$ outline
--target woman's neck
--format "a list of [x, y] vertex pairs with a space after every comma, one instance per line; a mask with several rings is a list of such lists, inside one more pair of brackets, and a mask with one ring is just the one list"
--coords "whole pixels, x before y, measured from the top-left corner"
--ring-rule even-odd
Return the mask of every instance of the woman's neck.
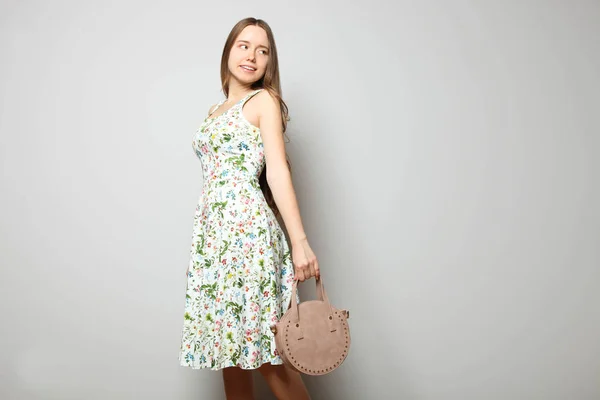
[[249, 86], [243, 86], [238, 84], [232, 83], [229, 87], [228, 93], [227, 97], [228, 101], [237, 101], [241, 99], [254, 90]]

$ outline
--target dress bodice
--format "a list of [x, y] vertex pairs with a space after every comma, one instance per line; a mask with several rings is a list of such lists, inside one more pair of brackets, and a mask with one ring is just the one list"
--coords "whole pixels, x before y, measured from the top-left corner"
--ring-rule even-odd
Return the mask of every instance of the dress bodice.
[[[210, 115], [204, 120], [194, 135], [193, 144], [194, 151], [201, 160], [205, 189], [213, 189], [237, 187], [246, 183], [255, 188], [259, 188], [258, 179], [265, 165], [265, 159], [262, 141], [259, 128], [253, 125], [243, 116], [242, 109], [247, 100], [264, 89], [260, 89], [250, 93], [227, 110], [217, 117], [211, 118]], [[211, 115], [226, 101], [222, 100], [211, 113]]]

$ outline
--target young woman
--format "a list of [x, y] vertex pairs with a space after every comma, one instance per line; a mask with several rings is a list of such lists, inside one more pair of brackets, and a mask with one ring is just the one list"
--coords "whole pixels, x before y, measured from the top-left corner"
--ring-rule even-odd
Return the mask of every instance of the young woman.
[[[270, 329], [289, 307], [293, 281], [320, 277], [318, 262], [305, 234], [293, 186], [283, 138], [288, 118], [287, 107], [281, 97], [277, 52], [272, 31], [265, 21], [247, 17], [235, 24], [226, 41], [221, 60], [221, 82], [226, 99], [210, 107], [208, 114], [193, 138], [193, 147], [202, 164], [204, 183], [194, 219], [192, 242], [188, 272], [183, 332], [179, 359], [182, 366], [222, 370], [227, 399], [253, 399], [251, 370], [258, 369], [278, 399], [310, 399], [299, 373], [284, 366], [276, 350], [274, 336]], [[278, 220], [281, 215], [289, 236], [289, 245]]]

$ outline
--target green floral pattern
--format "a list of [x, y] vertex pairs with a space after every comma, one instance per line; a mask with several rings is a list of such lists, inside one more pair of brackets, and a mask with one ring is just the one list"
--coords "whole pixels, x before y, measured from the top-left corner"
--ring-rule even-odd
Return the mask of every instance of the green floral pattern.
[[242, 108], [246, 101], [262, 89], [251, 93], [216, 118], [207, 117], [196, 132], [193, 139], [193, 148], [201, 161], [204, 179], [202, 191], [194, 218], [179, 361], [181, 365], [195, 368], [209, 368], [215, 370], [235, 366], [245, 369], [255, 369], [264, 363], [283, 364], [276, 350], [274, 337], [270, 329], [288, 308], [294, 276], [290, 250], [282, 229], [265, 199], [257, 180], [265, 165], [265, 159], [260, 131], [243, 117]]

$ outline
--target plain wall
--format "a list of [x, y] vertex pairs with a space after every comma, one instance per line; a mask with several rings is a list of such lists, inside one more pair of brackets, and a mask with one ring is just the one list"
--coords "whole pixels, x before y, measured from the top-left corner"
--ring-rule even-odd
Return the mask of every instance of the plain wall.
[[[292, 3], [272, 1], [0, 1], [0, 288], [1, 292], [0, 389], [1, 399], [223, 399], [221, 373], [180, 368], [178, 360], [193, 214], [202, 186], [201, 165], [191, 147], [192, 137], [211, 105], [221, 100], [219, 70], [222, 47], [233, 24], [248, 15], [266, 20], [274, 31], [279, 53], [283, 95], [292, 116], [286, 138], [294, 182], [308, 238], [319, 260], [332, 304], [351, 311], [352, 350], [342, 367], [327, 376], [305, 378], [314, 399], [497, 400], [600, 399], [600, 210], [599, 181], [600, 3], [596, 1], [307, 1]], [[273, 398], [257, 376], [259, 400]], [[314, 295], [313, 282], [301, 286], [306, 299]]]

